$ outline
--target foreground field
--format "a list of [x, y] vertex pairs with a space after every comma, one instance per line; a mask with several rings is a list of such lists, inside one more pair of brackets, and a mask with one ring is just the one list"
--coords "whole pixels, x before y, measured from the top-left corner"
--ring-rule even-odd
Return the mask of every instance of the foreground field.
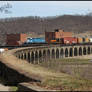
[[42, 85], [46, 85], [44, 86], [48, 85], [48, 89], [50, 86], [53, 90], [53, 88], [56, 89], [54, 88], [61, 90], [81, 90], [81, 91], [85, 90], [83, 91], [88, 90], [92, 90], [92, 70], [91, 72], [92, 68], [92, 61], [89, 59], [63, 59], [61, 60], [49, 60], [51, 61], [41, 63], [41, 66], [45, 67], [50, 70], [54, 71], [54, 72], [62, 74], [60, 75], [62, 76], [58, 76], [53, 78], [48, 79], [45, 81], [44, 81]]

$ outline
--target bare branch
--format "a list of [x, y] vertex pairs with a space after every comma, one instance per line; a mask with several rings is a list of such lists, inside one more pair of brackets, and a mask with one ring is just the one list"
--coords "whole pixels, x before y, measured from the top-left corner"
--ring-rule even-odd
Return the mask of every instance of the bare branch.
[[3, 13], [10, 13], [12, 12], [8, 10], [13, 7], [12, 6], [11, 4], [7, 2], [7, 3], [1, 6], [0, 7], [0, 12]]

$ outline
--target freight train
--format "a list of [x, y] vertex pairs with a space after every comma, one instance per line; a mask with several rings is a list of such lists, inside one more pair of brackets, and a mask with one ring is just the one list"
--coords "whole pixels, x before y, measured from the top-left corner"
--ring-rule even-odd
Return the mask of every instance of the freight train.
[[48, 42], [44, 39], [46, 38], [27, 38], [26, 42], [23, 43], [23, 45], [32, 44], [37, 44], [35, 43], [40, 44], [66, 44], [64, 45], [71, 44], [69, 45], [76, 44], [81, 44], [88, 43], [92, 43], [92, 38], [87, 38], [77, 37], [79, 38], [75, 37], [62, 37], [64, 38], [56, 39], [52, 39]]
[[25, 46], [29, 44], [29, 45], [32, 44], [30, 45], [34, 44], [38, 44], [36, 45], [40, 44], [38, 45], [43, 44], [41, 45], [46, 44], [50, 44], [48, 45], [53, 44], [65, 44], [63, 45], [67, 44], [71, 45], [72, 44], [80, 44], [84, 43], [82, 44], [87, 43], [92, 43], [92, 38], [87, 38], [77, 37], [73, 37], [72, 32], [65, 32], [64, 30], [60, 29], [56, 29], [55, 31], [51, 32], [45, 32], [45, 38], [40, 38], [42, 37], [36, 38], [27, 38], [27, 35], [25, 34], [20, 33], [22, 34], [7, 34], [6, 39], [6, 45], [9, 46], [21, 46], [25, 45]]

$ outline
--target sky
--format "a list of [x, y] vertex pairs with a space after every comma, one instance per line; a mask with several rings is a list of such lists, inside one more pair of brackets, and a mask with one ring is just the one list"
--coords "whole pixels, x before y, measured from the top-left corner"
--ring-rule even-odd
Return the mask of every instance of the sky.
[[10, 3], [12, 6], [13, 7], [8, 10], [12, 12], [13, 13], [7, 13], [9, 14], [4, 13], [0, 13], [0, 18], [15, 17], [31, 16], [38, 16], [42, 17], [53, 16], [68, 15], [83, 14], [85, 15], [86, 14], [90, 12], [92, 12], [92, 1], [0, 1], [0, 6], [1, 6], [6, 3], [8, 3], [6, 2]]

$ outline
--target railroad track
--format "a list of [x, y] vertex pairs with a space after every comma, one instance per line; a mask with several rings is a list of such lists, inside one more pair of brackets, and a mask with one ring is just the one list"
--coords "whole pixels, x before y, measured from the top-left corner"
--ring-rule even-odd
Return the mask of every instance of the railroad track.
[[45, 43], [32, 43], [30, 44], [25, 44], [18, 46], [13, 46], [15, 45], [10, 46], [8, 45], [0, 46], [0, 48], [5, 48], [12, 49], [17, 48], [28, 47], [41, 46], [74, 46], [77, 45], [75, 46], [81, 45], [79, 46], [84, 45], [92, 45], [92, 43], [87, 43], [75, 44], [66, 44], [54, 43], [49, 43], [51, 44]]

